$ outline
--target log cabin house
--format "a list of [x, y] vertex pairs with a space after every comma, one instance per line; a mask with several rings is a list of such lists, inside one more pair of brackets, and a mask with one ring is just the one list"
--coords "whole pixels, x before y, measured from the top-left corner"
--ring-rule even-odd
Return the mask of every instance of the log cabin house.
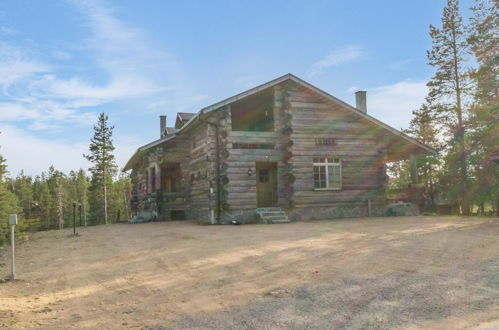
[[[386, 205], [385, 192], [387, 178], [385, 163], [436, 152], [434, 150], [369, 115], [366, 108], [366, 92], [356, 92], [356, 108], [291, 74], [286, 75], [204, 108], [196, 113], [178, 113], [174, 127], [167, 127], [166, 116], [160, 116], [160, 138], [139, 148], [127, 163], [124, 170], [131, 170], [133, 189], [132, 207], [136, 213], [152, 211], [159, 220], [194, 219], [207, 223], [227, 223], [234, 219], [243, 222], [259, 221], [274, 222], [341, 217], [356, 217], [380, 214]], [[418, 181], [414, 169], [413, 182]]]

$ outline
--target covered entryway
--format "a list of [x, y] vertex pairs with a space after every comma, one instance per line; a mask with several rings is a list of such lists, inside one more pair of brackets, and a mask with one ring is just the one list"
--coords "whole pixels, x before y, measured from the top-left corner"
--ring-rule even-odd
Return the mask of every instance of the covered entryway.
[[278, 197], [277, 194], [277, 163], [273, 162], [256, 162], [256, 179], [257, 201], [257, 207], [269, 207], [276, 206]]

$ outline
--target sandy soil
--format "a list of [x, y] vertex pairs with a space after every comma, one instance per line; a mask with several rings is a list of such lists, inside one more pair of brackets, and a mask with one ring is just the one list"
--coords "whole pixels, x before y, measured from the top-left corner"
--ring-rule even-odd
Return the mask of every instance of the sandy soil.
[[[406, 217], [402, 218], [376, 218], [304, 222], [276, 225], [208, 226], [177, 222], [128, 225], [124, 224], [79, 228], [80, 237], [71, 237], [71, 230], [40, 232], [18, 246], [18, 281], [0, 283], [0, 327], [13, 328], [39, 327], [48, 329], [69, 328], [104, 329], [128, 328], [143, 329], [191, 328], [204, 329], [305, 329], [356, 328], [360, 329], [403, 328], [464, 328], [499, 329], [499, 218]], [[0, 278], [8, 276], [8, 256], [3, 250], [0, 257]]]

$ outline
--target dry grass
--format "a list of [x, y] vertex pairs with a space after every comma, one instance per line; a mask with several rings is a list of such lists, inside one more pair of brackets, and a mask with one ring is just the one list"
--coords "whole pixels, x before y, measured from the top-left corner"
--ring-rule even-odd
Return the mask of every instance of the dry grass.
[[[131, 328], [159, 329], [172, 328], [224, 329], [333, 328], [381, 329], [390, 328], [499, 328], [499, 218], [405, 217], [304, 222], [280, 225], [206, 226], [178, 222], [103, 226], [79, 229], [80, 237], [71, 237], [69, 230], [37, 233], [18, 247], [18, 273], [21, 281], [0, 284], [0, 327], [15, 328], [77, 328], [100, 329]], [[3, 251], [0, 261], [3, 277], [7, 276], [7, 256]]]

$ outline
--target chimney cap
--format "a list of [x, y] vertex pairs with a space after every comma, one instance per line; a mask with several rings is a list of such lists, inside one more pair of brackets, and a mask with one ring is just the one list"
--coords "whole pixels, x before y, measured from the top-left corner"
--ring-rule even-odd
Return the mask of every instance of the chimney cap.
[[165, 115], [160, 115], [160, 138], [163, 138], [166, 134], [166, 130], [167, 116]]

